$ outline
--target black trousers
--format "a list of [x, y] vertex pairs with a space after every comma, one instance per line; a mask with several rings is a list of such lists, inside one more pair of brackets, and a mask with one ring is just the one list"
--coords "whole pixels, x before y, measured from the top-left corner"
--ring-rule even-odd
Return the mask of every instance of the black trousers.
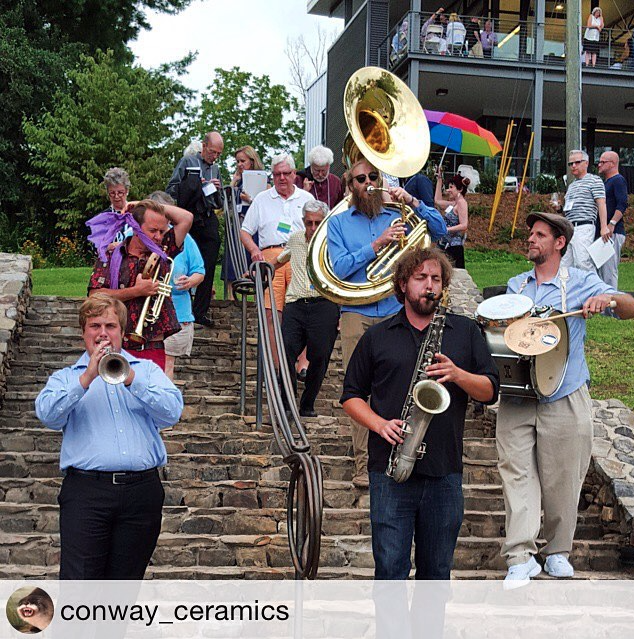
[[196, 242], [203, 258], [205, 269], [205, 276], [203, 281], [196, 289], [192, 307], [193, 313], [196, 320], [206, 316], [210, 305], [217, 261], [221, 244], [219, 234], [219, 224], [217, 216], [213, 214], [207, 217], [196, 218], [189, 233]]
[[309, 361], [304, 391], [300, 403], [300, 410], [314, 410], [314, 403], [323, 382], [337, 335], [337, 329], [340, 313], [338, 305], [323, 298], [308, 298], [302, 300], [285, 304], [282, 319], [282, 330], [286, 355], [295, 393], [297, 392], [297, 385], [295, 363], [302, 350], [307, 346], [307, 357]]
[[456, 246], [449, 246], [442, 249], [445, 253], [452, 261], [455, 268], [465, 268], [464, 245], [460, 245]]
[[58, 499], [60, 510], [60, 534], [61, 548], [60, 579], [67, 580], [107, 579], [111, 580], [142, 579], [156, 545], [160, 531], [163, 505], [165, 493], [157, 471], [133, 483], [115, 485], [110, 481], [77, 474], [66, 474]]

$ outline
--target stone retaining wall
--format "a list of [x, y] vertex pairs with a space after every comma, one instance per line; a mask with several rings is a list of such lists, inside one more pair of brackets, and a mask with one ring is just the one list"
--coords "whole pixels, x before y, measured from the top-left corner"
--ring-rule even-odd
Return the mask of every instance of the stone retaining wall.
[[627, 543], [634, 547], [634, 413], [619, 400], [611, 399], [601, 401], [593, 400], [594, 438], [592, 463], [585, 482], [583, 496], [587, 502], [592, 502], [601, 507], [601, 517], [603, 525], [611, 532], [627, 536]]
[[31, 293], [31, 279], [32, 261], [30, 256], [16, 254], [0, 253], [0, 405], [6, 389], [6, 377], [12, 358], [12, 353], [15, 342], [22, 328], [22, 323], [27, 310]]

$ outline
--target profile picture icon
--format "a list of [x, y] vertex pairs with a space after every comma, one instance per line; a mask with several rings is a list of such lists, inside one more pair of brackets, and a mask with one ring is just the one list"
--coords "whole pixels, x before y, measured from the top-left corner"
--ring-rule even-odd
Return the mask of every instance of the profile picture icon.
[[46, 591], [38, 587], [26, 586], [18, 589], [9, 598], [6, 605], [6, 612], [9, 623], [18, 631], [25, 634], [36, 634], [47, 628], [53, 619], [54, 611], [53, 601]]

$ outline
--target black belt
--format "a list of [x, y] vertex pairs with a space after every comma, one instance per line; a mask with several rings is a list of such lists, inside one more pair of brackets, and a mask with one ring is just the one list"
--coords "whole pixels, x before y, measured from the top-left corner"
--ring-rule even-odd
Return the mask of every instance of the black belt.
[[593, 225], [596, 223], [593, 221], [574, 221], [576, 222], [571, 222], [573, 226], [589, 225]]
[[164, 343], [162, 340], [145, 342], [146, 343], [140, 343], [134, 342], [130, 340], [125, 340], [124, 348], [128, 351], [141, 351], [160, 350], [164, 350]]
[[116, 485], [135, 483], [154, 475], [158, 477], [158, 469], [154, 468], [142, 471], [105, 471], [83, 470], [70, 467], [65, 470], [67, 475], [76, 475], [88, 477], [95, 480], [104, 481]]
[[266, 249], [284, 248], [286, 247], [286, 243], [281, 243], [283, 244], [273, 245], [272, 245], [262, 248], [261, 251], [268, 250]]
[[318, 302], [324, 299], [326, 299], [319, 296], [315, 297], [312, 297], [300, 298], [291, 303], [301, 303], [306, 304]]

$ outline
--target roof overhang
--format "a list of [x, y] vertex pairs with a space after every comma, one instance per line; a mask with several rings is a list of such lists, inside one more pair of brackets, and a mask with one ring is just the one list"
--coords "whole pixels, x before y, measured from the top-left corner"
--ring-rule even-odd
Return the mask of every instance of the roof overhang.
[[343, 0], [308, 0], [307, 5], [307, 13], [310, 15], [317, 15], [330, 17], [334, 12], [337, 7]]

